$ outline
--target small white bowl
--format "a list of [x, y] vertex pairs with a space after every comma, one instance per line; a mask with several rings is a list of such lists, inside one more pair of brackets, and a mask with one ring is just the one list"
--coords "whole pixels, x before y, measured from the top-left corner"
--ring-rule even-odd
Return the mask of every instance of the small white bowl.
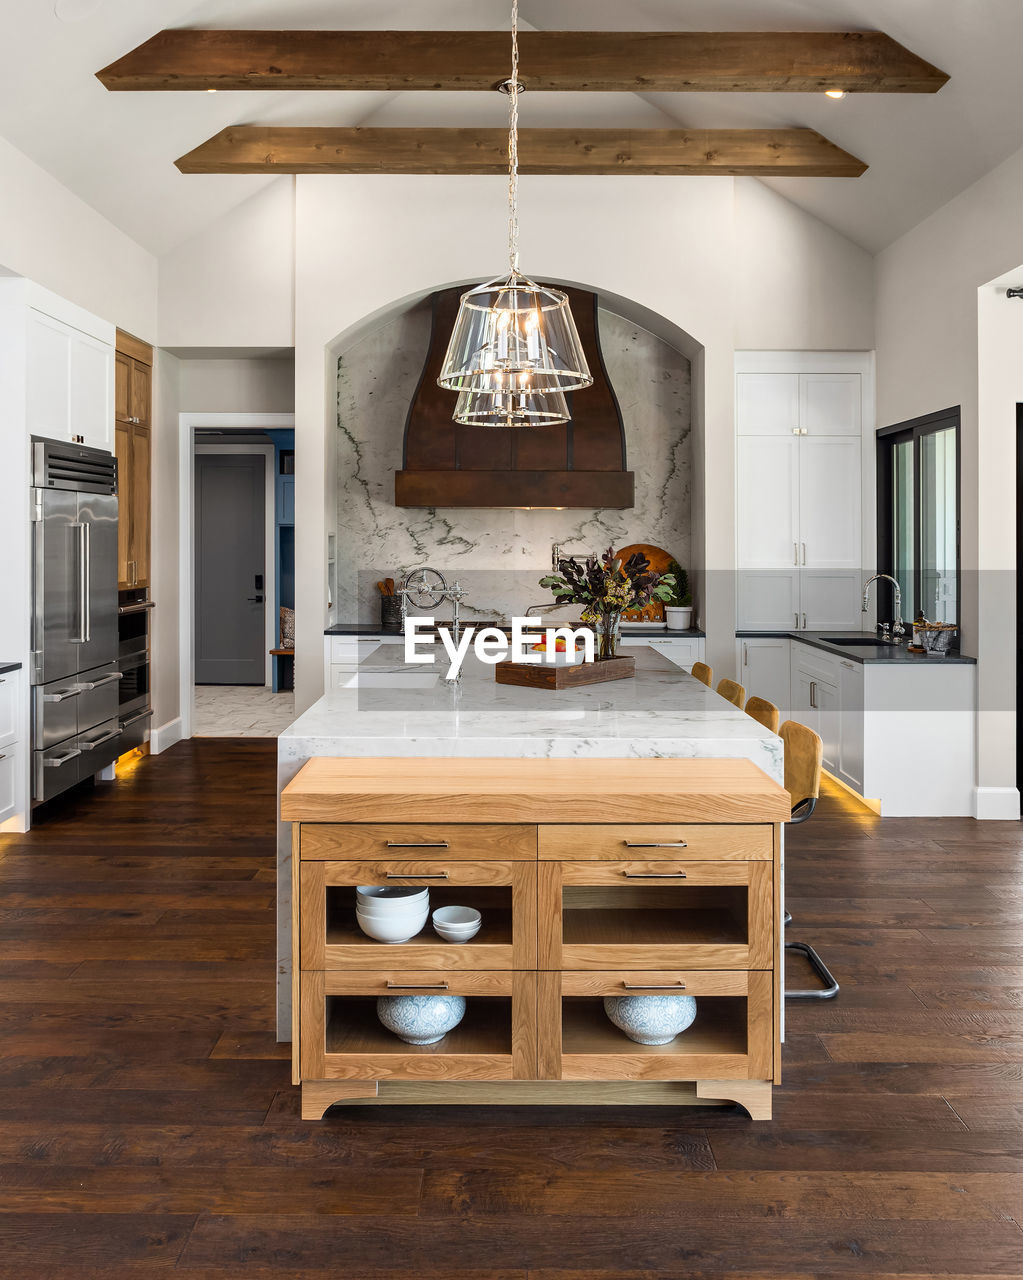
[[363, 905], [371, 903], [375, 906], [390, 907], [422, 900], [426, 898], [430, 887], [383, 885], [356, 886], [357, 900]]
[[407, 942], [421, 932], [427, 921], [427, 912], [420, 916], [406, 917], [396, 920], [369, 919], [360, 915], [358, 919], [359, 928], [368, 936], [377, 941], [388, 944], [398, 944]]
[[434, 925], [441, 924], [455, 931], [471, 926], [478, 927], [481, 923], [481, 914], [478, 910], [462, 906], [447, 906], [436, 909], [433, 913]]

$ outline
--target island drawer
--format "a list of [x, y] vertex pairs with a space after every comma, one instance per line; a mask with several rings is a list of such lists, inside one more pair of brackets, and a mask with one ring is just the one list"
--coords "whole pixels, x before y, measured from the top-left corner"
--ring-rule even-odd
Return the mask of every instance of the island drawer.
[[[362, 969], [377, 970], [397, 966], [403, 969], [502, 970], [535, 968], [536, 958], [536, 864], [527, 862], [394, 860], [362, 862], [307, 861], [301, 864], [300, 960], [302, 970]], [[469, 942], [452, 944], [437, 935], [429, 918], [419, 933], [407, 942], [389, 943], [370, 938], [359, 926], [356, 915], [358, 885], [404, 885], [429, 888], [429, 912], [446, 905], [477, 908], [483, 918], [480, 930]]]
[[538, 877], [538, 967], [553, 970], [658, 969], [671, 966], [707, 969], [771, 969], [773, 962], [773, 865], [766, 862], [541, 862]]
[[301, 827], [300, 857], [304, 860], [351, 860], [409, 858], [442, 856], [446, 861], [465, 859], [500, 859], [514, 861], [535, 861], [537, 856], [536, 826], [527, 825], [451, 824], [359, 824], [303, 823]]
[[[532, 973], [382, 972], [362, 974], [310, 972], [301, 976], [301, 1073], [304, 1080], [490, 1080], [535, 1078], [536, 1062], [535, 1019], [536, 976]], [[376, 1012], [379, 997], [464, 995], [465, 1009], [461, 1022], [433, 1045], [406, 1044], [380, 1022]]]
[[[537, 1066], [539, 1078], [570, 1080], [771, 1080], [773, 1072], [773, 993], [771, 972], [711, 972], [670, 970], [649, 972], [610, 971], [581, 974], [539, 973], [537, 999], [538, 1035]], [[691, 1025], [666, 1045], [645, 1045], [634, 1042], [607, 1017], [604, 996], [669, 996], [674, 994], [696, 997], [696, 1016]]]
[[772, 860], [775, 828], [767, 824], [734, 825], [710, 824], [574, 824], [570, 825], [541, 825], [538, 829], [539, 858], [549, 860], [614, 860], [632, 857], [669, 857], [680, 860]]

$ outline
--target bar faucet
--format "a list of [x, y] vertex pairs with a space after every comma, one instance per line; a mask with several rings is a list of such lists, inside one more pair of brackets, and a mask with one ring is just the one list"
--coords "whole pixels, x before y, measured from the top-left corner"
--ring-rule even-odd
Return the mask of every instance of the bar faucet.
[[[902, 603], [901, 586], [895, 577], [886, 573], [876, 573], [864, 583], [862, 603], [862, 612], [866, 613], [869, 608], [869, 589], [872, 583], [878, 580], [883, 579], [892, 583], [894, 590], [894, 599], [895, 619], [891, 632], [895, 636], [894, 643], [899, 643], [900, 639], [905, 633], [905, 629], [902, 618]], [[888, 624], [884, 622], [882, 639], [887, 639], [886, 633]]]

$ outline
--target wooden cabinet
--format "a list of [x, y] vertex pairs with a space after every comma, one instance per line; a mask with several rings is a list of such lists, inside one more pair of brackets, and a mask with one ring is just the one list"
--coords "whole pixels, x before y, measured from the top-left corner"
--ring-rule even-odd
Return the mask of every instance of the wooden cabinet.
[[151, 489], [152, 348], [129, 335], [118, 330], [114, 383], [115, 451], [118, 462], [119, 509], [118, 544], [118, 589], [146, 588], [150, 585]]
[[[403, 761], [311, 760], [282, 794], [282, 817], [293, 826], [293, 1080], [303, 1086], [303, 1116], [318, 1117], [333, 1102], [369, 1097], [379, 1101], [472, 1101], [462, 1082], [513, 1081], [537, 1102], [573, 1101], [569, 1081], [696, 1083], [699, 1097], [740, 1099], [756, 1118], [770, 1117], [770, 1087], [780, 1079], [779, 823], [788, 812], [788, 795], [747, 761], [657, 760], [410, 760]], [[448, 945], [429, 926], [406, 943], [381, 944], [360, 932], [354, 911], [359, 884], [430, 885], [430, 906], [474, 905], [483, 917], [482, 929], [468, 944]], [[606, 1018], [603, 996], [668, 992], [697, 997], [696, 1022], [667, 1047], [638, 1046]], [[432, 1046], [408, 1046], [381, 1026], [374, 1003], [383, 995], [444, 993], [466, 997], [464, 1021]], [[588, 787], [598, 809], [610, 822], [579, 821]], [[659, 823], [644, 822], [656, 793]]]

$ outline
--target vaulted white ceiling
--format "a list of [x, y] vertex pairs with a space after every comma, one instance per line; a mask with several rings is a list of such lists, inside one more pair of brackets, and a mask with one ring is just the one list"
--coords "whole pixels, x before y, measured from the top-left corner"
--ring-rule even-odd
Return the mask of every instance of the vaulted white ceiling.
[[[172, 161], [227, 125], [249, 123], [415, 125], [502, 124], [507, 102], [497, 93], [108, 93], [93, 74], [164, 27], [503, 29], [509, 24], [508, 0], [142, 0], [3, 0], [0, 10], [0, 45], [7, 53], [0, 83], [0, 134], [139, 242], [159, 254], [186, 240], [272, 180], [261, 176], [182, 176]], [[521, 0], [523, 26], [552, 30], [777, 29], [881, 29], [948, 73], [952, 81], [936, 95], [850, 95], [838, 103], [818, 94], [526, 94], [522, 104], [523, 125], [694, 127], [808, 126], [818, 130], [871, 165], [860, 179], [774, 179], [768, 185], [869, 249], [884, 247], [1023, 145], [1023, 82], [1014, 65], [1023, 42], [1022, 0], [694, 0]]]

